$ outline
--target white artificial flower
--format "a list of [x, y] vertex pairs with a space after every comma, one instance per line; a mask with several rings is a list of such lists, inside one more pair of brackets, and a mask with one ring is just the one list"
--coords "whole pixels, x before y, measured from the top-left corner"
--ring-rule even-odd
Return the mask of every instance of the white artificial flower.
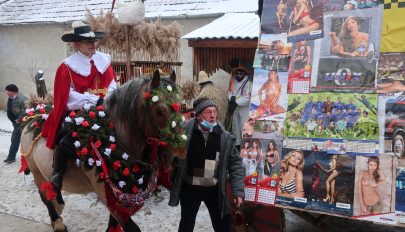
[[168, 85], [167, 88], [167, 89], [170, 93], [173, 89], [172, 86]]
[[175, 128], [177, 124], [175, 121], [172, 121], [171, 126], [173, 128]]
[[127, 153], [123, 153], [122, 156], [123, 159], [126, 160], [128, 159], [129, 155]]
[[76, 125], [81, 125], [84, 120], [84, 118], [82, 117], [78, 117], [74, 119], [76, 123]]
[[113, 143], [116, 141], [114, 136], [109, 135], [111, 136], [109, 136], [109, 141]]
[[93, 158], [89, 158], [88, 161], [89, 166], [93, 166], [94, 164], [94, 159]]
[[138, 184], [141, 185], [143, 184], [143, 176], [139, 179], [138, 180]]
[[112, 150], [109, 148], [105, 148], [105, 150], [104, 154], [108, 156], [110, 156]]
[[70, 117], [66, 117], [65, 120], [65, 122], [69, 123], [73, 122], [72, 121]]
[[42, 119], [46, 120], [47, 119], [49, 115], [47, 114], [42, 114]]
[[95, 124], [91, 127], [91, 129], [96, 131], [101, 127], [99, 125]]
[[79, 167], [80, 165], [80, 159], [76, 159], [76, 166]]
[[183, 123], [184, 121], [185, 123], [186, 118], [183, 116], [181, 118]]
[[96, 160], [96, 166], [100, 167], [102, 164], [100, 160]]
[[118, 183], [121, 188], [122, 188], [127, 184], [123, 181], [119, 181], [119, 183]]
[[159, 97], [157, 96], [153, 96], [152, 98], [152, 102], [156, 102], [159, 101]]
[[81, 144], [80, 141], [75, 141], [74, 144], [75, 147], [78, 148], [82, 145]]
[[100, 118], [101, 116], [101, 118], [105, 117], [105, 112], [103, 111], [99, 111], [98, 114]]
[[37, 110], [41, 109], [40, 105], [38, 104], [35, 109]]
[[184, 134], [180, 136], [182, 137], [181, 138], [185, 141], [187, 140], [187, 136]]
[[83, 107], [86, 111], [90, 110], [90, 109], [92, 105], [88, 103], [86, 103]]
[[34, 110], [34, 108], [28, 108], [30, 109], [26, 109], [26, 113], [33, 112]]

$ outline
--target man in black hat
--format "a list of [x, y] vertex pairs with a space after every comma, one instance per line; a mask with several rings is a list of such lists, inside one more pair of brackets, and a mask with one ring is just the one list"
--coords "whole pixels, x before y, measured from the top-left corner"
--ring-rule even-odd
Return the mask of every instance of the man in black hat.
[[26, 106], [25, 108], [25, 103], [28, 98], [18, 93], [18, 88], [15, 84], [10, 84], [5, 87], [6, 93], [8, 95], [7, 110], [7, 114], [8, 118], [12, 123], [14, 129], [13, 130], [11, 138], [11, 144], [7, 158], [4, 161], [5, 163], [10, 164], [15, 162], [17, 151], [18, 153], [20, 143], [21, 131], [19, 127], [20, 119], [21, 115], [25, 112]]
[[100, 32], [93, 32], [90, 26], [80, 21], [76, 21], [71, 24], [74, 31], [63, 35], [61, 39], [65, 42], [73, 42], [77, 52], [66, 58], [58, 68], [56, 73], [54, 85], [54, 107], [43, 127], [42, 136], [47, 138], [46, 144], [48, 148], [55, 149], [54, 158], [53, 172], [50, 179], [55, 189], [59, 194], [62, 187], [62, 177], [65, 171], [68, 157], [75, 154], [75, 148], [71, 136], [65, 126], [61, 126], [68, 111], [77, 110], [82, 108], [86, 105], [102, 105], [104, 97], [108, 95], [112, 90], [116, 89], [116, 76], [112, 68], [110, 55], [96, 51], [98, 41], [104, 37], [106, 33]]
[[228, 173], [229, 175], [235, 204], [239, 207], [242, 204], [244, 195], [244, 171], [241, 159], [235, 147], [234, 141], [229, 133], [221, 126], [217, 122], [217, 108], [214, 102], [207, 98], [196, 99], [193, 105], [196, 117], [186, 123], [184, 127], [188, 138], [187, 143], [187, 160], [180, 160], [175, 172], [173, 186], [170, 195], [169, 205], [176, 206], [180, 203], [181, 207], [181, 218], [178, 232], [192, 232], [194, 227], [196, 216], [200, 206], [201, 202], [204, 202], [209, 211], [214, 230], [223, 232], [230, 231], [231, 222], [230, 213], [230, 209], [226, 195], [226, 184]]

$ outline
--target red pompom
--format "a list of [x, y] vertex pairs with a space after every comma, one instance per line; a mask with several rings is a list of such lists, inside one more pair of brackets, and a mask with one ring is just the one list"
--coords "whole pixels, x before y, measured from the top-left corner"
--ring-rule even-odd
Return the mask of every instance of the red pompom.
[[138, 194], [139, 190], [137, 186], [135, 184], [132, 189], [132, 192], [136, 194], [137, 192]]
[[73, 118], [74, 116], [75, 118], [76, 114], [74, 111], [71, 111], [69, 115], [69, 116]]
[[96, 115], [95, 112], [91, 111], [90, 113], [89, 111], [89, 117], [92, 119], [94, 119]]
[[104, 109], [105, 108], [101, 105], [99, 106], [97, 106], [97, 110], [99, 111], [103, 111]]
[[88, 153], [88, 149], [85, 147], [84, 146], [80, 152], [81, 155], [86, 155]]
[[122, 173], [124, 176], [128, 176], [130, 173], [128, 168], [125, 168]]
[[180, 104], [178, 103], [174, 103], [170, 105], [172, 106], [171, 107], [174, 111], [179, 112], [181, 108]]
[[102, 142], [99, 140], [98, 139], [95, 143], [95, 147], [98, 148], [102, 145]]
[[151, 99], [151, 95], [150, 92], [145, 92], [144, 97], [145, 100], [150, 100]]
[[74, 131], [73, 131], [71, 135], [72, 135], [73, 139], [74, 138], [78, 137], [78, 132]]
[[121, 166], [121, 165], [120, 161], [115, 161], [113, 164], [113, 166], [114, 170], [118, 170]]
[[111, 145], [110, 143], [110, 148], [113, 152], [115, 150], [117, 145], [113, 143]]
[[88, 127], [89, 125], [88, 121], [83, 121], [81, 125], [84, 127]]

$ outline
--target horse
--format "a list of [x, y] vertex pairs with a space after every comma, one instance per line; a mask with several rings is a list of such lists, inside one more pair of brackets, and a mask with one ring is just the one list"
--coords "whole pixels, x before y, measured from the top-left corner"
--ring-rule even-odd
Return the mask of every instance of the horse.
[[[183, 145], [175, 147], [168, 143], [158, 146], [163, 141], [162, 132], [164, 128], [170, 128], [171, 136], [180, 136], [183, 141], [187, 139], [181, 136], [182, 130], [180, 126], [181, 122], [168, 126], [171, 118], [175, 113], [179, 119], [179, 108], [168, 104], [167, 99], [180, 96], [174, 91], [170, 91], [176, 87], [170, 79], [160, 78], [159, 72], [155, 71], [151, 79], [138, 79], [127, 82], [116, 89], [104, 102], [105, 111], [109, 121], [114, 127], [117, 143], [128, 155], [128, 161], [147, 164], [153, 150], [159, 155], [159, 165], [152, 163], [155, 173], [158, 165], [161, 170], [169, 171], [172, 158], [185, 159], [185, 149]], [[47, 209], [50, 217], [53, 231], [68, 231], [64, 224], [61, 215], [65, 203], [61, 197], [52, 200], [48, 199], [42, 190], [40, 185], [48, 181], [52, 171], [53, 157], [53, 150], [47, 148], [45, 139], [35, 135], [25, 127], [21, 139], [21, 151], [33, 176], [41, 198]], [[128, 215], [123, 214], [109, 204], [108, 199], [108, 192], [113, 192], [117, 189], [108, 188], [106, 181], [102, 182], [95, 176], [94, 171], [76, 165], [73, 159], [69, 159], [68, 166], [64, 177], [62, 190], [72, 193], [83, 194], [95, 192], [100, 200], [105, 204], [110, 213], [108, 227], [115, 229], [121, 226], [124, 232], [141, 230]], [[169, 90], [159, 92], [159, 100], [155, 101], [157, 96], [150, 97], [151, 93], [156, 94], [158, 89]], [[152, 193], [157, 182], [152, 180], [148, 186], [156, 184], [150, 189]], [[144, 201], [134, 203], [142, 206]], [[140, 200], [146, 200], [148, 196], [146, 196]]]

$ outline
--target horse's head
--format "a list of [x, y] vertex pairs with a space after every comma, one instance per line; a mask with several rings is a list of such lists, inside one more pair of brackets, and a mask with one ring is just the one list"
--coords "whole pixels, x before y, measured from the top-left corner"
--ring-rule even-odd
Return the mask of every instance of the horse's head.
[[161, 78], [159, 72], [155, 71], [152, 78], [148, 79], [137, 79], [126, 83], [116, 90], [106, 101], [106, 107], [110, 119], [114, 124], [118, 139], [125, 150], [130, 154], [135, 154], [130, 158], [147, 161], [143, 151], [151, 150], [146, 147], [157, 145], [160, 157], [164, 164], [168, 164], [175, 156], [181, 159], [185, 157], [185, 143], [186, 137], [182, 133], [181, 125], [183, 121], [180, 112], [180, 96], [177, 91], [175, 83], [169, 79]]

